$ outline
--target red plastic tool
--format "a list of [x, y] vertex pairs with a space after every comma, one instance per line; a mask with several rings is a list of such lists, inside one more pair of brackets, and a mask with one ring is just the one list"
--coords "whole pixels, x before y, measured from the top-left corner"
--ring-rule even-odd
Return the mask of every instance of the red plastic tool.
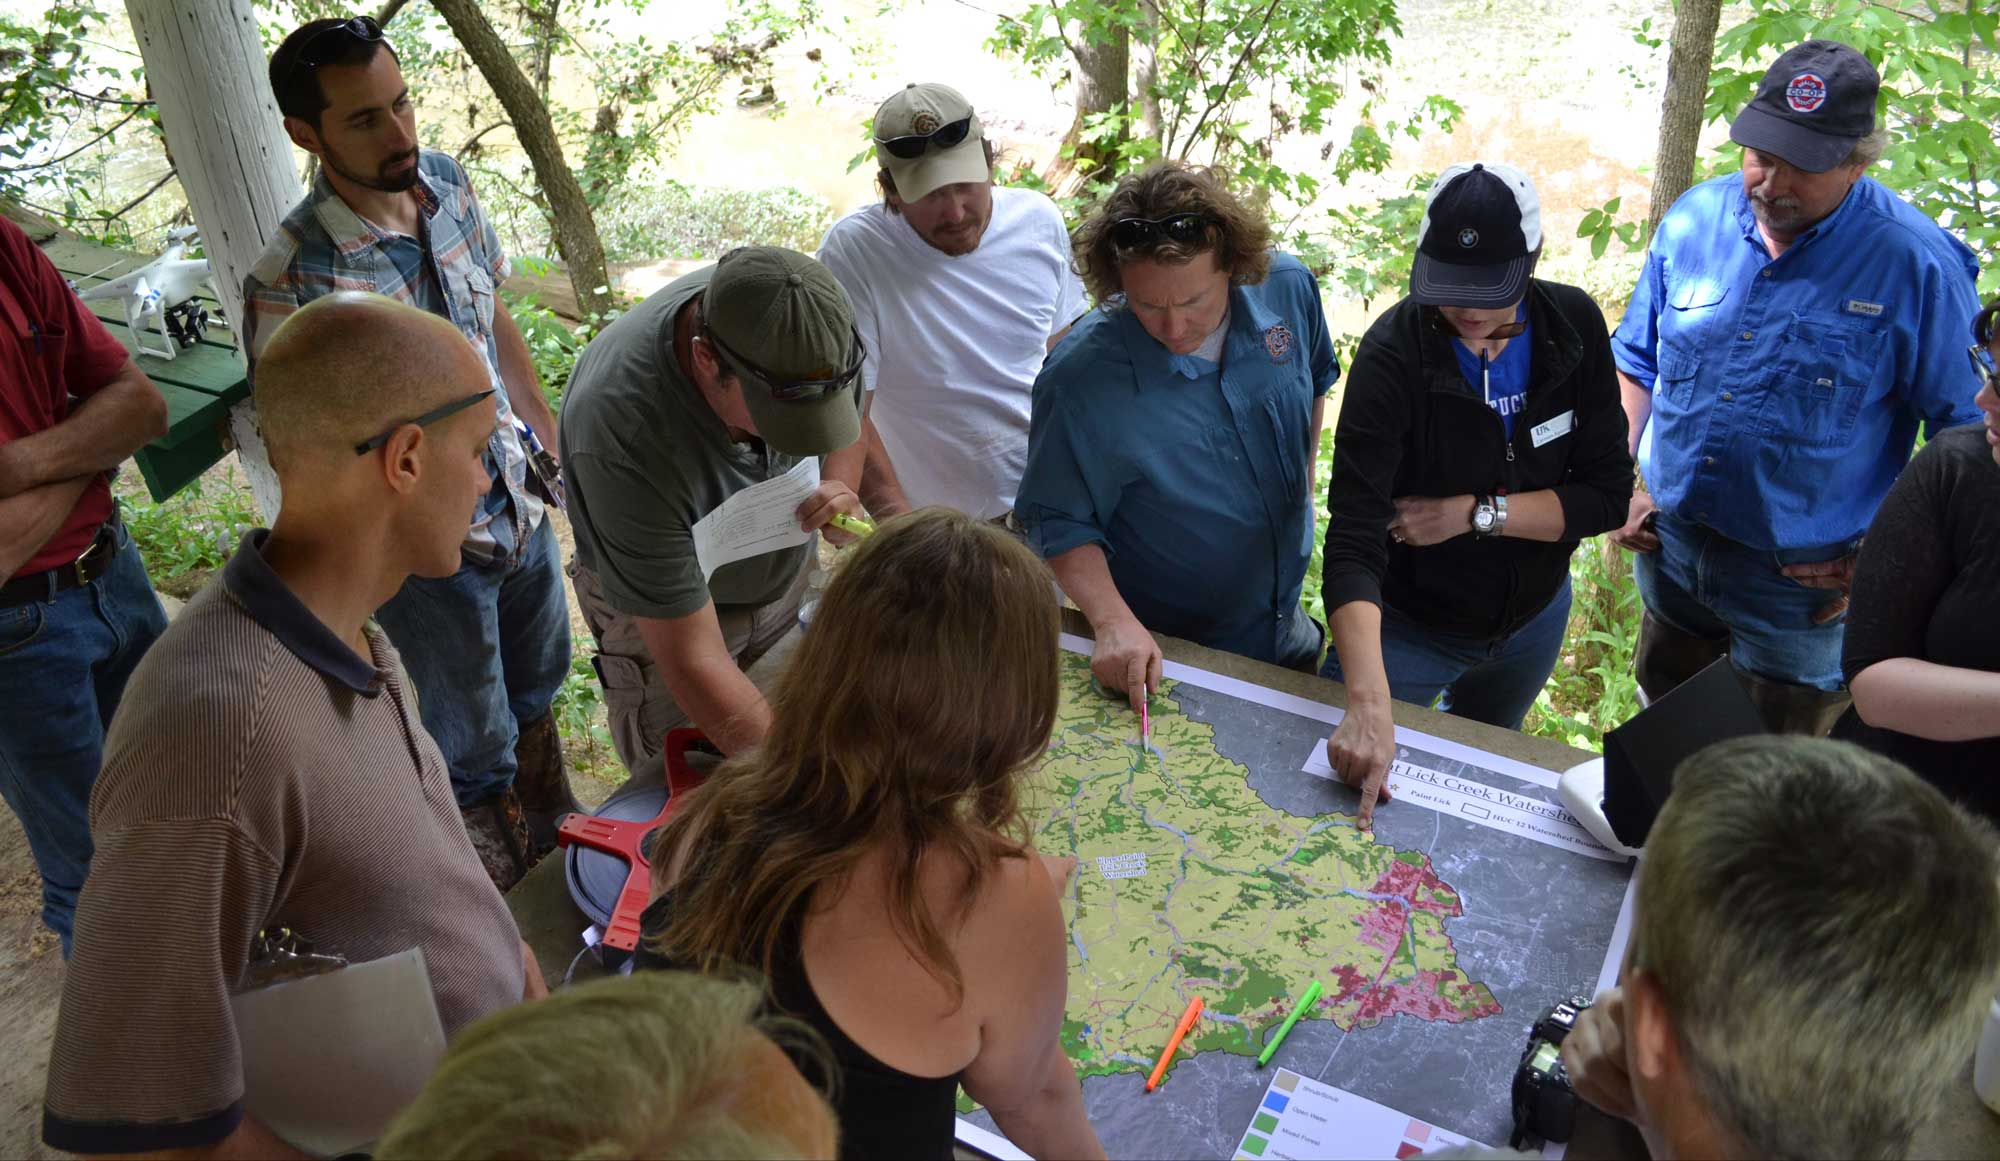
[[670, 731], [663, 740], [668, 800], [657, 816], [644, 821], [618, 821], [580, 813], [567, 814], [558, 826], [557, 841], [559, 847], [579, 846], [624, 859], [631, 868], [606, 927], [603, 942], [606, 946], [626, 952], [637, 950], [641, 916], [651, 897], [651, 865], [643, 843], [648, 834], [658, 828], [685, 799], [685, 792], [701, 784], [705, 776], [696, 772], [688, 765], [687, 754], [692, 747], [708, 743], [699, 729], [685, 727]]

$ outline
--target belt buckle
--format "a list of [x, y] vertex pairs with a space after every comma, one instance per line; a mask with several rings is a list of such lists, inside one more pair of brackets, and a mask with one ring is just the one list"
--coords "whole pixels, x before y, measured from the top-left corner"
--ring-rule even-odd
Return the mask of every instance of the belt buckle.
[[73, 570], [78, 588], [85, 586], [91, 581], [86, 572], [86, 566], [93, 556], [104, 544], [101, 531], [79, 556], [70, 563], [69, 567]]

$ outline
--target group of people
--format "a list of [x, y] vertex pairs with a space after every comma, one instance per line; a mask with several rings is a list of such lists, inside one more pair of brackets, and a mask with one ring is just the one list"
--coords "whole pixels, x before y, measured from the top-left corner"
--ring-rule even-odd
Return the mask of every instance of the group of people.
[[[1159, 633], [1345, 681], [1349, 708], [1326, 747], [1369, 824], [1393, 750], [1392, 700], [1517, 728], [1555, 664], [1568, 614], [1570, 554], [1600, 532], [1633, 551], [1646, 610], [1638, 677], [1654, 699], [1726, 654], [1774, 732], [1845, 736], [1915, 768], [1833, 741], [1761, 738], [1690, 761], [1649, 839], [1625, 981], [1591, 1009], [1564, 1051], [1586, 1097], [1645, 1128], [1656, 1155], [1899, 1153], [1958, 1068], [2000, 979], [2000, 864], [1988, 829], [1947, 799], [2000, 813], [2000, 641], [1977, 602], [2000, 573], [2000, 302], [1979, 310], [1971, 252], [1874, 181], [1876, 73], [1850, 47], [1814, 40], [1781, 55], [1733, 126], [1743, 172], [1697, 185], [1667, 213], [1617, 332], [1583, 291], [1534, 277], [1543, 227], [1531, 178], [1501, 163], [1453, 166], [1430, 189], [1407, 297], [1374, 321], [1353, 360], [1335, 433], [1321, 625], [1302, 609], [1326, 394], [1340, 375], [1315, 279], [1219, 170], [1163, 162], [1127, 176], [1074, 231], [1046, 196], [993, 185], [993, 151], [974, 106], [944, 84], [909, 85], [872, 122], [883, 198], [837, 221], [814, 256], [744, 247], [646, 297], [584, 349], [555, 416], [497, 287], [507, 261], [462, 168], [418, 144], [410, 92], [375, 21], [311, 21], [275, 50], [269, 78], [288, 132], [320, 172], [242, 289], [258, 431], [283, 492], [279, 511], [168, 626], [110, 498], [105, 474], [166, 426], [160, 395], [16, 228], [0, 225], [0, 359], [0, 684], [22, 709], [0, 727], [0, 786], [25, 825], [68, 965], [44, 1111], [44, 1139], [69, 1152], [279, 1155], [290, 1147], [248, 1113], [229, 993], [280, 930], [358, 963], [421, 946], [451, 1054], [378, 1155], [944, 1155], [960, 1086], [1036, 1156], [1101, 1156], [1061, 1041], [1067, 954], [1059, 902], [1073, 865], [1026, 842], [1017, 789], [1044, 749], [1057, 711], [1057, 586], [1094, 628], [1093, 674], [1138, 707], [1160, 681]], [[577, 544], [570, 566], [620, 758], [640, 784], [663, 782], [663, 736], [691, 723], [728, 758], [658, 834], [640, 973], [551, 997], [501, 895], [545, 852], [571, 800], [549, 707], [571, 656], [551, 508], [566, 509]], [[845, 558], [769, 698], [744, 672], [799, 621], [814, 543], [706, 568], [693, 526], [731, 496], [811, 461], [820, 468], [799, 527], [847, 545], [838, 515], [879, 523]], [[1936, 898], [1958, 902], [1963, 921], [1931, 923]], [[763, 990], [714, 978], [747, 967]]]

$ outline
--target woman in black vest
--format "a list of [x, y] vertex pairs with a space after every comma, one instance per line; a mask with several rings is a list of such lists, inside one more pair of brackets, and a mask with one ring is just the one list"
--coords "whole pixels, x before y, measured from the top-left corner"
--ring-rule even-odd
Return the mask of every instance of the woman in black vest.
[[1516, 730], [1554, 667], [1568, 619], [1570, 558], [1580, 539], [1622, 526], [1635, 474], [1603, 313], [1583, 290], [1531, 277], [1542, 244], [1538, 200], [1528, 177], [1509, 166], [1476, 163], [1451, 167], [1431, 186], [1408, 295], [1376, 320], [1364, 337], [1350, 370], [1337, 427], [1323, 578], [1332, 645], [1321, 673], [1348, 684], [1349, 709], [1327, 741], [1328, 759], [1344, 782], [1362, 791], [1361, 820], [1367, 826], [1394, 750], [1392, 697]]

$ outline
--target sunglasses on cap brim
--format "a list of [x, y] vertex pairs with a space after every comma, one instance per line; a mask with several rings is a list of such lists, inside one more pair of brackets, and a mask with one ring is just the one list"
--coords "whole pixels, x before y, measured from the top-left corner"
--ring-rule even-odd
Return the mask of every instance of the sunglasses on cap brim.
[[850, 331], [853, 354], [851, 366], [833, 377], [788, 380], [764, 368], [733, 350], [707, 327], [701, 311], [697, 307], [697, 324], [704, 338], [726, 361], [755, 378], [767, 387], [771, 398], [780, 402], [810, 402], [846, 388], [859, 376], [865, 361], [865, 347], [857, 328]]
[[971, 116], [944, 125], [927, 134], [912, 134], [888, 139], [874, 138], [875, 144], [886, 151], [892, 156], [904, 160], [913, 160], [922, 156], [928, 147], [934, 145], [940, 150], [953, 148], [965, 140], [969, 133], [971, 125]]
[[301, 67], [310, 68], [320, 67], [338, 55], [334, 46], [344, 47], [343, 40], [349, 39], [359, 43], [378, 43], [384, 40], [383, 27], [374, 19], [367, 16], [356, 16], [323, 29], [309, 37], [300, 47], [287, 70], [287, 81], [291, 79]]
[[1178, 245], [1194, 245], [1206, 241], [1208, 229], [1213, 222], [1209, 215], [1199, 212], [1186, 212], [1155, 219], [1132, 217], [1118, 219], [1112, 226], [1112, 242], [1121, 249], [1133, 249], [1151, 245], [1162, 239]]

